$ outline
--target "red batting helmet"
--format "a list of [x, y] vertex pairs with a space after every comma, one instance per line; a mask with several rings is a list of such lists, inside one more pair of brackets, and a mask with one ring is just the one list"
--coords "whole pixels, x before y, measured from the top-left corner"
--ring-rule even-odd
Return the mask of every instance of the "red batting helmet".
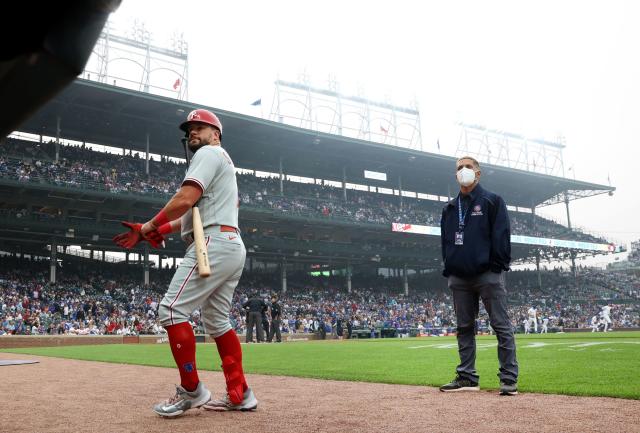
[[207, 110], [203, 109], [197, 109], [190, 112], [187, 117], [187, 120], [180, 125], [180, 129], [188, 133], [188, 125], [192, 123], [203, 123], [212, 126], [216, 128], [220, 131], [220, 136], [222, 136], [222, 125], [220, 121], [217, 116], [213, 113]]

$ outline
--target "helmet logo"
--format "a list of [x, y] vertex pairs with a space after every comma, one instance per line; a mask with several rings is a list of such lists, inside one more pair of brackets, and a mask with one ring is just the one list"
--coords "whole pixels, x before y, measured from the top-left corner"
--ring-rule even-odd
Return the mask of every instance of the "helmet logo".
[[199, 119], [200, 117], [200, 115], [197, 110], [193, 110], [188, 116], [188, 120], [190, 121], [194, 119]]

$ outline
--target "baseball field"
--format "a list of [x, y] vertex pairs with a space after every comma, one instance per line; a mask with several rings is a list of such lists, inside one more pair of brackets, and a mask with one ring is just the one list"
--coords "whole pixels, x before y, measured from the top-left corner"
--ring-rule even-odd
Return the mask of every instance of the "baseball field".
[[[391, 384], [438, 386], [452, 379], [457, 359], [457, 348], [455, 337], [294, 342], [279, 344], [257, 344], [243, 345], [245, 372], [255, 374]], [[577, 396], [601, 396], [640, 400], [640, 377], [637, 373], [640, 362], [640, 332], [612, 332], [532, 335], [517, 335], [517, 354], [520, 366], [519, 392], [572, 395]], [[120, 345], [74, 346], [14, 349], [2, 351], [22, 354], [136, 365], [175, 368], [168, 345], [146, 345]], [[492, 336], [478, 337], [477, 368], [481, 377], [480, 388], [489, 390], [498, 388], [496, 349], [496, 338]], [[220, 371], [215, 345], [198, 344], [197, 369]]]

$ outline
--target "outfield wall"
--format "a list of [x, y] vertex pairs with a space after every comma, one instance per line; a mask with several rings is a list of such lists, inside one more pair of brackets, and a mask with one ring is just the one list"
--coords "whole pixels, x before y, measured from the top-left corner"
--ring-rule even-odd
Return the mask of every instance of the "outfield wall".
[[[45, 335], [41, 336], [19, 335], [5, 335], [0, 337], [0, 349], [13, 348], [36, 347], [51, 347], [64, 346], [87, 345], [120, 344], [163, 344], [168, 342], [166, 335], [151, 335], [129, 336], [105, 335], [89, 335], [85, 336], [71, 335]], [[296, 341], [313, 340], [317, 339], [315, 334], [282, 334], [282, 341]], [[214, 343], [214, 340], [208, 335], [196, 335], [196, 341], [199, 343]], [[240, 341], [244, 343], [244, 335], [239, 335]]]
[[[588, 327], [590, 328], [565, 328], [564, 327], [563, 332], [567, 333], [572, 332], [592, 332], [592, 328]], [[640, 331], [640, 327], [627, 327], [623, 328], [612, 328], [614, 329], [609, 332], [635, 331]]]
[[[89, 335], [85, 336], [69, 335], [38, 336], [20, 335], [6, 335], [0, 337], [0, 349], [35, 347], [47, 347], [89, 345], [120, 344], [164, 344], [168, 342], [166, 335], [116, 336], [118, 335]], [[282, 341], [297, 341], [318, 340], [318, 336], [314, 334], [296, 333], [298, 334], [282, 334]], [[214, 340], [208, 335], [196, 335], [196, 339], [197, 343], [214, 343]], [[565, 328], [563, 331], [567, 333], [572, 332], [591, 332], [591, 328]], [[640, 331], [640, 328], [615, 328], [613, 332], [632, 331]], [[326, 340], [330, 340], [334, 337], [328, 333]], [[244, 343], [244, 335], [239, 335], [240, 341]], [[519, 335], [523, 335], [520, 331]]]

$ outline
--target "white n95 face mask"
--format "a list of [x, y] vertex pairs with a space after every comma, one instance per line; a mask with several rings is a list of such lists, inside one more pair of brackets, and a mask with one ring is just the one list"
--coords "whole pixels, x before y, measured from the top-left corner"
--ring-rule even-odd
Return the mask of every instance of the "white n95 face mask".
[[456, 173], [456, 177], [458, 182], [461, 186], [467, 187], [473, 184], [475, 180], [475, 171], [466, 167], [464, 167]]

